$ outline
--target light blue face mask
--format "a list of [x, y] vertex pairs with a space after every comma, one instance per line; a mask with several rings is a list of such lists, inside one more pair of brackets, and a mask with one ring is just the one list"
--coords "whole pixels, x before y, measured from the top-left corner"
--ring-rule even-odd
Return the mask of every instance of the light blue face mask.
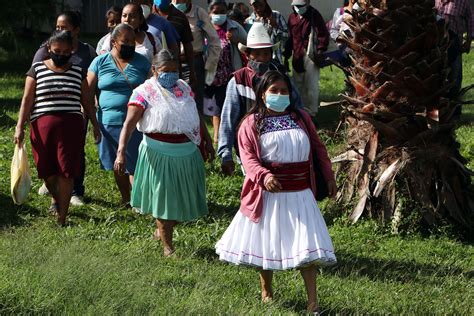
[[290, 105], [290, 96], [288, 95], [276, 94], [272, 94], [268, 93], [265, 98], [266, 106], [269, 109], [276, 112], [284, 112], [286, 108]]
[[173, 5], [179, 10], [184, 13], [187, 11], [187, 3], [174, 3]]
[[176, 85], [177, 80], [178, 82], [179, 76], [179, 72], [163, 72], [159, 74], [157, 78], [158, 81], [161, 86], [167, 89], [169, 89]]
[[211, 20], [214, 25], [223, 25], [227, 20], [227, 15], [225, 14], [212, 14], [211, 16]]
[[307, 5], [300, 7], [294, 6], [294, 8], [297, 14], [299, 15], [303, 15], [307, 12], [308, 6]]

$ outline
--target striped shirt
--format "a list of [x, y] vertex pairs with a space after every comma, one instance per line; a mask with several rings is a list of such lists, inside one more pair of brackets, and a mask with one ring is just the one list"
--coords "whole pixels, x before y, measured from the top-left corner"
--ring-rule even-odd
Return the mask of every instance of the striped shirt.
[[36, 80], [36, 85], [35, 98], [30, 117], [30, 122], [43, 115], [53, 113], [76, 113], [82, 115], [81, 110], [81, 85], [86, 75], [81, 67], [73, 65], [67, 71], [61, 72], [56, 72], [51, 70], [42, 62], [38, 62], [33, 64], [26, 74]]

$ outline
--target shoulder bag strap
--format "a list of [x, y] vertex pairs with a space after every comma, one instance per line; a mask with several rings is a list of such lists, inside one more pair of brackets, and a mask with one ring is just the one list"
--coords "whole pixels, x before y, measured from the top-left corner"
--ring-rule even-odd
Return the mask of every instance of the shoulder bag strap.
[[119, 62], [111, 55], [117, 67], [123, 76], [127, 83], [131, 89], [132, 90], [136, 89], [135, 88], [131, 83], [128, 78], [121, 66]]
[[153, 35], [149, 32], [145, 31], [146, 35], [151, 43], [153, 47], [153, 55], [156, 55], [157, 54], [156, 43], [156, 42]]

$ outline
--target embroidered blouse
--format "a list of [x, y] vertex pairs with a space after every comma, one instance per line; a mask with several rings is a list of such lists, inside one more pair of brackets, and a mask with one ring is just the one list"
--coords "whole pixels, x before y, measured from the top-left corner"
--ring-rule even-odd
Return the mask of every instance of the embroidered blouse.
[[200, 120], [193, 94], [191, 88], [182, 80], [178, 80], [177, 85], [170, 90], [168, 90], [159, 85], [155, 77], [152, 77], [133, 91], [133, 93], [128, 104], [130, 106], [137, 106], [141, 107], [145, 110], [141, 119], [137, 124], [137, 128], [141, 133], [185, 134], [195, 144], [200, 144]]

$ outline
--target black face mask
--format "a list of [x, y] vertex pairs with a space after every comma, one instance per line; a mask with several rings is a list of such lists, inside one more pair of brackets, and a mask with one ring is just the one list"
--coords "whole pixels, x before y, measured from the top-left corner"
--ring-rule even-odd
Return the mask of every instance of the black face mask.
[[50, 52], [50, 57], [55, 65], [59, 67], [66, 65], [69, 61], [71, 57], [71, 55], [61, 55]]
[[126, 45], [122, 44], [119, 53], [121, 58], [126, 59], [126, 60], [132, 58], [134, 54], [135, 50], [135, 46], [133, 45]]
[[254, 60], [249, 60], [248, 63], [249, 67], [255, 71], [258, 75], [262, 75], [268, 71], [269, 69], [270, 63], [268, 62], [266, 63], [262, 62], [258, 62]]

